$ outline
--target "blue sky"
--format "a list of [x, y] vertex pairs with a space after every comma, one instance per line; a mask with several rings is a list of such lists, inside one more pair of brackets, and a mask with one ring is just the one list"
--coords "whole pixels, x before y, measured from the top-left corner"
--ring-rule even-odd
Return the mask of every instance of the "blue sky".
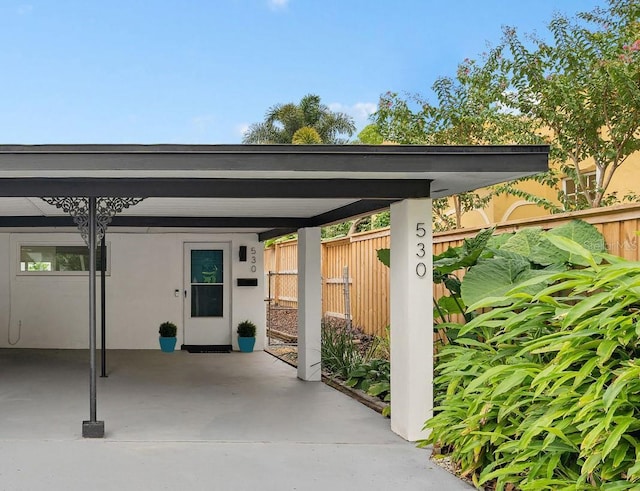
[[515, 26], [520, 31], [548, 35], [545, 27], [555, 11], [571, 15], [604, 4], [604, 0], [137, 0], [49, 0], [20, 2], [0, 0], [0, 143], [30, 144], [49, 143], [239, 143], [248, 124], [262, 120], [267, 109], [275, 103], [296, 102], [307, 93], [315, 93], [331, 108], [352, 114], [361, 130], [380, 95], [388, 90], [428, 95], [431, 84], [440, 75], [454, 75], [457, 64], [465, 58], [477, 58], [489, 43], [498, 43], [503, 25]]

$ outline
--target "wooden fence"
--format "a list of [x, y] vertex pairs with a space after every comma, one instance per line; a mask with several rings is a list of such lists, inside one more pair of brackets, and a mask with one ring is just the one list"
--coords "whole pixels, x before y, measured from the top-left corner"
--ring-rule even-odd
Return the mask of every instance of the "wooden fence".
[[[321, 254], [322, 260], [321, 272], [322, 278], [322, 301], [323, 315], [345, 318], [344, 267], [348, 267], [349, 275], [348, 281], [349, 285], [350, 311], [353, 326], [363, 327], [366, 333], [382, 335], [389, 322], [389, 270], [377, 258], [377, 249], [389, 248], [390, 236], [389, 227], [375, 231], [356, 234], [349, 237], [323, 241]], [[297, 307], [297, 239], [285, 242], [277, 243], [265, 249], [265, 275], [272, 304], [284, 307]]]
[[[350, 237], [327, 241], [322, 244], [323, 310], [326, 315], [344, 316], [344, 301], [342, 271], [345, 266], [349, 267], [350, 275], [351, 313], [354, 325], [361, 327], [368, 333], [381, 335], [389, 322], [389, 270], [377, 260], [376, 250], [389, 247], [390, 235], [389, 227], [375, 231], [356, 234]], [[496, 233], [511, 232], [524, 228], [536, 226], [545, 229], [551, 229], [575, 219], [581, 219], [594, 225], [603, 235], [609, 252], [630, 260], [640, 260], [637, 232], [640, 228], [640, 205], [634, 204], [547, 216], [533, 219], [509, 221], [496, 226]], [[278, 304], [293, 307], [297, 306], [297, 241], [293, 240], [271, 246], [265, 250], [265, 272], [290, 273], [281, 275], [273, 275], [271, 296]], [[482, 228], [478, 227], [434, 234], [433, 243], [433, 254], [439, 254], [449, 248], [461, 245], [464, 239], [475, 236]], [[443, 285], [434, 285], [436, 299], [443, 294]]]

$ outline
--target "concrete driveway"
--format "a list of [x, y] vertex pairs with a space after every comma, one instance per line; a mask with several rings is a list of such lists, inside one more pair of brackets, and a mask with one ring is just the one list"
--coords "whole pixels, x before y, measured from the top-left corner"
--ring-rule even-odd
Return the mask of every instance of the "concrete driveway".
[[265, 353], [193, 354], [182, 352], [167, 354], [157, 351], [108, 351], [108, 378], [98, 379], [98, 419], [105, 421], [106, 439], [88, 440], [81, 438], [81, 422], [88, 417], [88, 355], [87, 351], [0, 349], [0, 490], [202, 490], [468, 490], [472, 488], [429, 461], [427, 453], [390, 432], [388, 420], [345, 395], [321, 383], [298, 381], [295, 369]]

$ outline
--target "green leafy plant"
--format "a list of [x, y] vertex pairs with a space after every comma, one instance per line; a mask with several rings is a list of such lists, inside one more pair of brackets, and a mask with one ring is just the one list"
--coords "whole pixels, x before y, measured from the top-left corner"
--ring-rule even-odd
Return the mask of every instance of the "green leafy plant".
[[[523, 281], [552, 272], [564, 270], [570, 265], [589, 266], [586, 260], [579, 254], [562, 249], [554, 244], [553, 237], [561, 237], [582, 244], [581, 248], [594, 253], [605, 252], [604, 238], [593, 225], [580, 220], [575, 220], [549, 231], [544, 231], [539, 228], [528, 228], [519, 231], [488, 251], [476, 264], [467, 271], [460, 289], [460, 293], [464, 304], [470, 306], [489, 297], [499, 297]], [[533, 283], [528, 288], [529, 294], [544, 287], [543, 283]]]
[[[640, 264], [591, 250], [601, 246], [574, 240], [557, 231], [544, 234], [547, 243], [571, 260], [572, 268], [558, 271], [549, 270], [514, 283], [510, 289], [497, 292], [473, 304], [470, 308], [489, 309], [458, 328], [458, 339], [439, 350], [435, 416], [425, 424], [433, 432], [423, 444], [437, 444], [479, 488], [492, 481], [496, 489], [549, 490], [561, 489], [582, 490], [592, 489], [615, 490], [637, 489], [640, 481], [640, 304]], [[527, 244], [537, 244], [539, 236], [529, 234]], [[588, 230], [579, 225], [572, 230]], [[531, 255], [536, 247], [528, 247]]]
[[372, 358], [376, 358], [380, 359], [389, 360], [390, 358], [390, 327], [388, 324], [385, 328], [385, 333], [381, 336], [375, 336], [374, 341], [375, 345], [372, 352]]
[[252, 321], [246, 320], [239, 323], [237, 327], [237, 333], [239, 337], [255, 337], [256, 333], [256, 326]]
[[388, 360], [382, 359], [372, 359], [367, 362], [362, 363], [349, 373], [349, 377], [346, 382], [347, 386], [363, 390], [370, 395], [377, 397], [386, 402], [390, 402], [390, 364]]
[[[580, 198], [572, 202], [562, 193], [558, 198], [571, 208], [598, 207], [617, 201], [617, 197], [606, 194], [614, 175], [624, 163], [628, 156], [640, 149], [640, 139], [637, 130], [640, 123], [640, 86], [637, 79], [640, 74], [640, 6], [636, 0], [610, 0], [590, 12], [580, 12], [574, 20], [561, 15], [555, 15], [548, 26], [551, 39], [534, 36], [522, 36], [513, 28], [505, 27], [503, 49], [499, 48], [505, 61], [497, 75], [509, 84], [502, 93], [503, 107], [511, 109], [538, 125], [551, 147], [549, 156], [558, 163], [563, 174], [574, 179]], [[597, 169], [595, 189], [589, 191], [586, 177], [587, 169], [581, 163], [590, 158]]]
[[[459, 228], [464, 213], [484, 207], [491, 195], [507, 194], [528, 201], [555, 213], [570, 209], [606, 206], [620, 201], [616, 195], [608, 191], [616, 173], [632, 154], [640, 149], [640, 139], [637, 130], [640, 123], [640, 87], [638, 80], [640, 69], [640, 8], [637, 0], [609, 0], [590, 12], [580, 12], [575, 19], [556, 14], [548, 25], [549, 36], [522, 35], [511, 27], [505, 27], [503, 41], [478, 60], [464, 59], [454, 76], [441, 76], [432, 84], [433, 96], [405, 95], [389, 92], [380, 97], [377, 110], [372, 116], [376, 131], [387, 141], [406, 144], [509, 144], [515, 141], [530, 144], [549, 143], [552, 166], [549, 172], [525, 178], [556, 189], [565, 176], [575, 181], [577, 196], [572, 200], [560, 189], [556, 200], [530, 192], [519, 186], [523, 179], [495, 186], [487, 195], [470, 193], [434, 200], [434, 222], [438, 229]], [[593, 166], [597, 169], [594, 189], [588, 185], [587, 173], [592, 172]], [[622, 199], [633, 198], [631, 193]]]
[[[243, 143], [256, 144], [322, 143], [327, 144], [341, 144], [346, 142], [343, 136], [350, 137], [355, 131], [355, 126], [353, 118], [345, 113], [332, 111], [328, 106], [322, 103], [319, 96], [312, 94], [307, 94], [297, 103], [276, 104], [268, 109], [263, 122], [252, 124], [243, 136]], [[304, 128], [313, 129], [313, 134], [306, 130], [301, 134], [296, 132]], [[300, 138], [295, 141], [296, 136]]]
[[305, 126], [295, 131], [292, 138], [292, 143], [299, 145], [314, 144], [318, 144], [322, 143], [321, 138], [317, 131], [313, 127]]
[[161, 323], [159, 327], [159, 331], [160, 337], [176, 337], [177, 331], [177, 327], [174, 323], [167, 321], [162, 323]]
[[344, 380], [348, 379], [350, 373], [357, 367], [369, 359], [375, 347], [374, 345], [364, 352], [354, 338], [353, 331], [327, 318], [322, 320], [321, 331], [321, 357], [323, 370]]

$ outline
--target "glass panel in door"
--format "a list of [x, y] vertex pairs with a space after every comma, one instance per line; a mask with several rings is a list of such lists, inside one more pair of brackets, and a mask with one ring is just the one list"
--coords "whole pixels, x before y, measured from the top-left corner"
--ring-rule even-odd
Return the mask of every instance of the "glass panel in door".
[[224, 285], [223, 281], [224, 277], [224, 271], [223, 250], [191, 250], [191, 272], [190, 276], [191, 280], [191, 317], [224, 317]]

